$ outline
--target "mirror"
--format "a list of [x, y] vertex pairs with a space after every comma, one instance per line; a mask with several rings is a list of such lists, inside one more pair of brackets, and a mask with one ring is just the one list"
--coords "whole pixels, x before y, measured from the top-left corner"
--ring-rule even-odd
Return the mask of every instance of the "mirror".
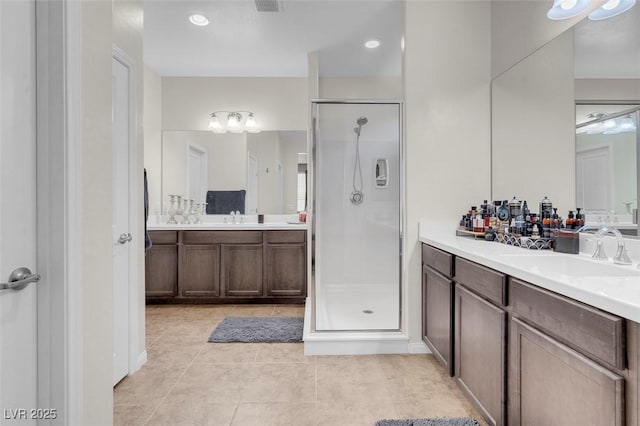
[[[627, 109], [640, 100], [640, 7], [636, 6], [624, 14], [602, 21], [583, 20], [534, 52], [492, 81], [492, 198], [497, 199], [508, 199], [516, 195], [534, 207], [542, 197], [548, 196], [564, 217], [569, 210], [575, 210], [576, 203], [584, 202], [584, 194], [578, 196], [577, 192], [583, 190], [585, 182], [577, 182], [576, 173], [583, 175], [583, 165], [577, 166], [576, 157], [583, 148], [576, 145], [576, 116], [584, 112], [579, 104], [599, 104], [597, 110], [590, 109], [589, 113], [603, 111], [603, 103], [617, 103]], [[628, 184], [635, 174], [636, 155], [628, 164], [620, 168], [634, 167], [633, 174], [618, 177], [613, 193], [619, 193], [620, 204], [613, 195], [611, 211], [626, 213], [626, 206], [623, 202], [636, 201], [637, 195], [630, 197], [629, 191], [637, 191], [637, 184]], [[585, 183], [594, 193], [599, 193], [601, 185], [592, 181]], [[629, 146], [625, 154], [633, 155]]]
[[[209, 191], [246, 191], [242, 196], [244, 207], [237, 209], [246, 214], [293, 214], [306, 208], [306, 162], [307, 136], [305, 131], [266, 131], [254, 134], [250, 133], [236, 134], [232, 133], [218, 134], [208, 131], [162, 131], [162, 194], [163, 212], [168, 208], [169, 193], [185, 196], [199, 203], [206, 201]], [[208, 214], [229, 214], [225, 211], [212, 209], [208, 206]]]

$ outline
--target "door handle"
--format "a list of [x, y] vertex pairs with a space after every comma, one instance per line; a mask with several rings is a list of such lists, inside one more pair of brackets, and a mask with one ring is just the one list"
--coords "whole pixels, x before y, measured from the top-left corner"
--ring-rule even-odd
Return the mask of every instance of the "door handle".
[[132, 241], [132, 235], [129, 233], [125, 233], [121, 234], [118, 240], [119, 245], [120, 244], [124, 244], [128, 242]]
[[14, 270], [10, 275], [7, 283], [0, 283], [0, 290], [20, 290], [26, 287], [30, 283], [39, 281], [40, 278], [40, 274], [32, 274], [28, 267], [22, 267]]

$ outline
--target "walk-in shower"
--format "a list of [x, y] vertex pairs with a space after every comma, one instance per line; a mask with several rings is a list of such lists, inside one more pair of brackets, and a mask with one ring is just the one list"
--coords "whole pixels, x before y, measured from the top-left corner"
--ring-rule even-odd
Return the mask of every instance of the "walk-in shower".
[[401, 132], [401, 104], [397, 102], [351, 102], [319, 101], [313, 103], [313, 243], [313, 294], [312, 331], [396, 331], [400, 329], [401, 271], [401, 195], [402, 191]]

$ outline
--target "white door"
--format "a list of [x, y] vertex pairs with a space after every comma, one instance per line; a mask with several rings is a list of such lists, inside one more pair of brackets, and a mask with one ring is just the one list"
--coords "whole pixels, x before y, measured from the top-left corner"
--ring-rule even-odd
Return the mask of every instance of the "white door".
[[613, 203], [612, 199], [614, 182], [611, 170], [611, 154], [608, 146], [576, 152], [576, 172], [577, 192], [576, 197], [578, 206], [582, 207], [586, 211], [609, 211], [613, 209]]
[[187, 175], [188, 179], [187, 186], [187, 193], [188, 199], [192, 199], [197, 203], [202, 203], [206, 201], [208, 175], [207, 166], [207, 154], [204, 149], [194, 145], [190, 144], [188, 146], [187, 161]]
[[131, 133], [130, 112], [130, 105], [129, 68], [117, 59], [113, 57], [112, 64], [112, 108], [113, 148], [112, 152], [113, 188], [113, 309], [113, 381], [114, 385], [128, 374], [129, 328], [129, 297], [130, 261], [131, 239], [129, 217], [129, 198], [130, 176], [129, 151]]
[[247, 180], [246, 207], [245, 212], [252, 215], [257, 214], [258, 194], [258, 162], [256, 157], [248, 153]]
[[[6, 284], [10, 275], [16, 268], [25, 267], [35, 272], [36, 264], [36, 202], [35, 61], [35, 1], [0, 1], [0, 283]], [[37, 284], [32, 283], [20, 290], [5, 289], [0, 291], [0, 408], [0, 424], [36, 424], [32, 410], [37, 408]]]

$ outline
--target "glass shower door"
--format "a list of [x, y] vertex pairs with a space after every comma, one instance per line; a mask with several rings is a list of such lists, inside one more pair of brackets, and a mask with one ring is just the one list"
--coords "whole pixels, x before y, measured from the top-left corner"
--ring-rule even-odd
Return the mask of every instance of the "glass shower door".
[[401, 169], [401, 105], [397, 103], [314, 103], [314, 239], [314, 287], [315, 331], [358, 330], [398, 330], [400, 325]]

